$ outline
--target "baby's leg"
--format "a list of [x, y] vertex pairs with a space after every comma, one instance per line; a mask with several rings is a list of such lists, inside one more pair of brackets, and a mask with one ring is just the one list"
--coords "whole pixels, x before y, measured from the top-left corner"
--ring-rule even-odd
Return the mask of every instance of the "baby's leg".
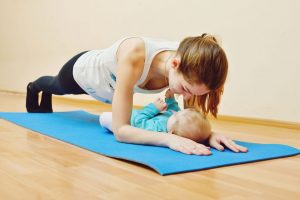
[[111, 131], [112, 133], [112, 112], [104, 112], [100, 115], [99, 119], [100, 125], [105, 128]]

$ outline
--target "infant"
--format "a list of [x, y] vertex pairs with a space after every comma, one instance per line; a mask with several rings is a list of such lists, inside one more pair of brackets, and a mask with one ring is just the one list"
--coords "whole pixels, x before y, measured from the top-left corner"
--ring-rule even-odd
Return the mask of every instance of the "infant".
[[[187, 138], [197, 142], [202, 143], [206, 141], [210, 137], [211, 133], [211, 127], [209, 122], [203, 114], [195, 109], [191, 108], [180, 110], [177, 102], [174, 97], [174, 95], [167, 91], [165, 101], [159, 98], [154, 102], [147, 105], [141, 109], [132, 111], [131, 120], [131, 125], [135, 127], [140, 128], [147, 130], [175, 134], [179, 136]], [[112, 131], [112, 112], [103, 112], [99, 119], [101, 126], [108, 129]]]

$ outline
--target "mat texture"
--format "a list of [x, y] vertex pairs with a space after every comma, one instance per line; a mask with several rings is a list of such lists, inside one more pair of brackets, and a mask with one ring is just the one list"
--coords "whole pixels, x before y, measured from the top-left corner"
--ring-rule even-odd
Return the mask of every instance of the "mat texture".
[[199, 170], [244, 163], [290, 156], [300, 154], [300, 150], [289, 146], [278, 144], [260, 144], [236, 141], [239, 144], [245, 146], [249, 149], [249, 153], [234, 153], [228, 150], [222, 152], [212, 149], [212, 156], [206, 156], [186, 155], [164, 147], [129, 144], [117, 142], [112, 133], [101, 127], [98, 121], [98, 116], [82, 111], [72, 111], [70, 112], [58, 112], [45, 114], [35, 113], [22, 113], [0, 112], [0, 118], [7, 120], [26, 128], [77, 146], [107, 156], [127, 160], [143, 164], [152, 168], [162, 175], [165, 175], [184, 172]]

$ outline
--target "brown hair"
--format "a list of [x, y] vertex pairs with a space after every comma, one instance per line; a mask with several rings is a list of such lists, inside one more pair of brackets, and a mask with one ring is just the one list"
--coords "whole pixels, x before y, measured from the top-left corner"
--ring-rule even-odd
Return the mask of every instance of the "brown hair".
[[222, 93], [223, 93], [223, 87], [227, 76], [228, 70], [228, 63], [226, 55], [224, 51], [220, 46], [214, 36], [206, 34], [202, 34], [201, 36], [191, 37], [186, 38], [181, 42], [177, 51], [177, 55], [182, 59], [178, 68], [178, 72], [182, 74], [185, 80], [191, 84], [205, 84], [210, 91], [209, 93], [204, 95], [198, 96], [194, 96], [188, 100], [185, 101], [185, 107], [193, 107], [202, 111], [205, 115], [210, 111], [215, 118], [218, 112], [218, 107]]

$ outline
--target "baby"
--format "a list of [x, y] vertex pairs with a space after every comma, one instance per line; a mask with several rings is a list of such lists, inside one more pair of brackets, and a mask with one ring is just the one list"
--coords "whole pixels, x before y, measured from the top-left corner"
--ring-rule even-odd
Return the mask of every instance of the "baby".
[[[159, 98], [154, 102], [147, 105], [140, 110], [133, 110], [131, 117], [131, 125], [135, 127], [141, 128], [147, 130], [161, 132], [166, 132], [190, 139], [197, 142], [202, 143], [206, 141], [210, 137], [211, 133], [211, 127], [209, 122], [200, 112], [196, 110], [191, 108], [180, 110], [177, 102], [174, 97], [174, 95], [167, 91], [165, 101]], [[99, 119], [101, 126], [108, 129], [112, 132], [112, 112], [103, 112]]]

